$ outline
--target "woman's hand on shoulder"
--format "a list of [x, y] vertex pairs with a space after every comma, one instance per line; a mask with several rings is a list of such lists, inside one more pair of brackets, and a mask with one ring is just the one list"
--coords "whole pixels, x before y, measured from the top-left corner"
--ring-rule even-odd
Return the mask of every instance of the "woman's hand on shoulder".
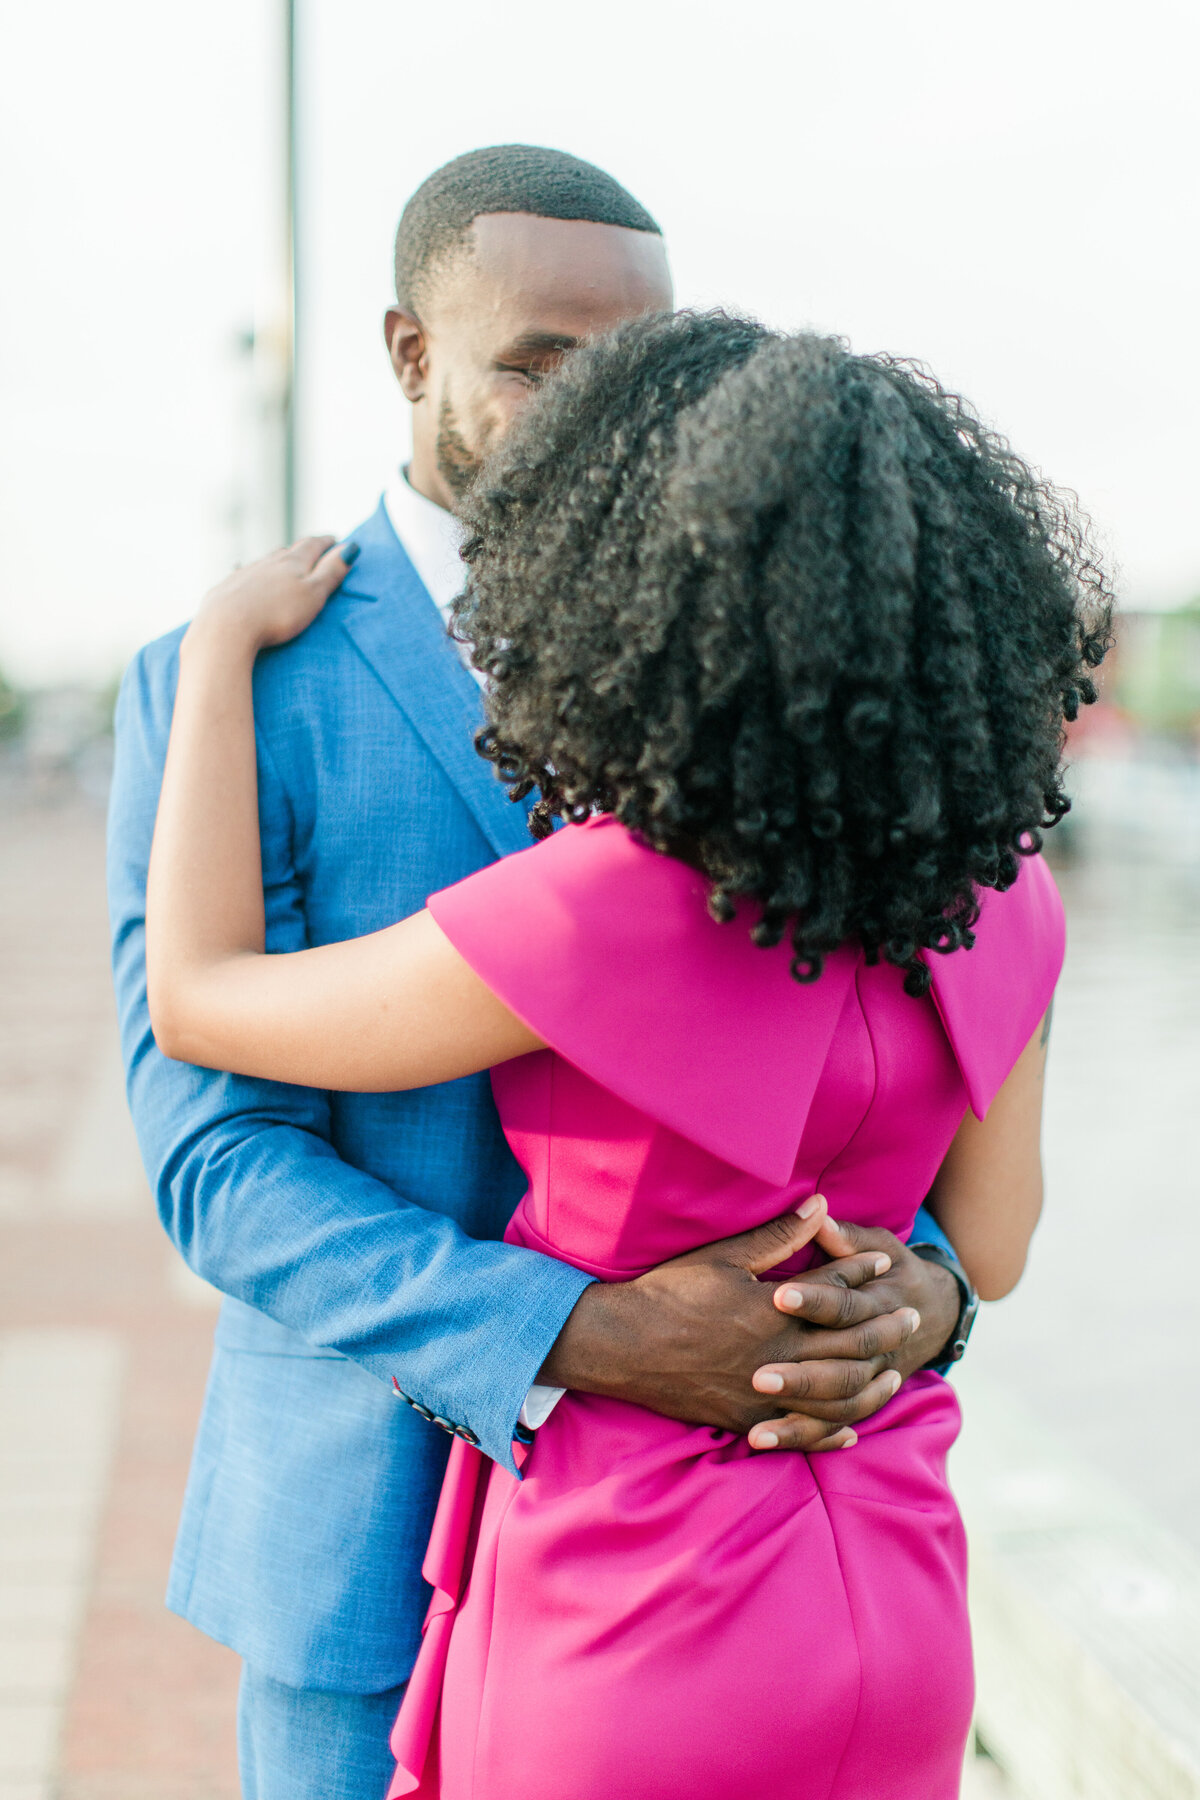
[[218, 641], [252, 654], [261, 649], [288, 642], [307, 629], [345, 578], [359, 550], [356, 544], [339, 545], [330, 536], [304, 538], [237, 569], [207, 593], [183, 642]]

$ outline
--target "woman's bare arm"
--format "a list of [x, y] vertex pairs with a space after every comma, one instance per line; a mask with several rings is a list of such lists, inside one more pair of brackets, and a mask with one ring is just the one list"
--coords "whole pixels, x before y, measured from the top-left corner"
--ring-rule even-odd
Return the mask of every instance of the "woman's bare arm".
[[183, 642], [174, 717], [151, 859], [147, 899], [147, 968], [150, 1012], [157, 1042], [166, 1055], [206, 1067], [323, 1088], [382, 1092], [448, 1081], [542, 1047], [542, 1041], [508, 1011], [459, 956], [427, 912], [364, 938], [287, 955], [265, 955], [252, 685], [257, 650], [293, 638], [310, 623], [346, 574], [346, 566], [327, 540], [308, 540], [231, 576], [208, 596]]
[[949, 1237], [962, 1264], [983, 1300], [995, 1300], [1010, 1292], [1020, 1278], [1042, 1206], [1043, 1184], [1040, 1143], [1045, 1067], [1052, 1007], [1049, 1009], [981, 1122], [968, 1111], [940, 1168], [927, 1204]]

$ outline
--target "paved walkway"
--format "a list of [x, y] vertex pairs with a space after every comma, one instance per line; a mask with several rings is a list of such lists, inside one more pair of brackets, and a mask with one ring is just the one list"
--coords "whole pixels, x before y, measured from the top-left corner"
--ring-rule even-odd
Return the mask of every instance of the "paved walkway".
[[162, 1608], [166, 1571], [208, 1359], [213, 1317], [207, 1294], [174, 1259], [154, 1217], [125, 1116], [108, 980], [102, 877], [102, 822], [96, 810], [71, 801], [36, 813], [13, 809], [6, 795], [0, 842], [0, 1533], [0, 1800], [236, 1800], [233, 1727], [237, 1660]]

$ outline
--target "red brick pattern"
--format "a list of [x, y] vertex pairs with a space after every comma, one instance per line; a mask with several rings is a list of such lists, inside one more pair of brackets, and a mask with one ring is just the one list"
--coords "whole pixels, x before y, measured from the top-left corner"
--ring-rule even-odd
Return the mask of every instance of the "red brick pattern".
[[124, 1216], [82, 1217], [53, 1192], [54, 1163], [98, 1058], [111, 1053], [112, 1018], [103, 899], [103, 826], [98, 814], [72, 801], [45, 810], [7, 808], [0, 834], [0, 1066], [6, 1098], [0, 1112], [0, 1324], [5, 1328], [99, 1326], [118, 1333], [128, 1359], [121, 1419], [53, 1792], [57, 1800], [237, 1800], [234, 1716], [238, 1659], [165, 1611], [163, 1592], [211, 1344], [213, 1314], [181, 1298], [170, 1278], [170, 1252], [145, 1192], [130, 1196]]

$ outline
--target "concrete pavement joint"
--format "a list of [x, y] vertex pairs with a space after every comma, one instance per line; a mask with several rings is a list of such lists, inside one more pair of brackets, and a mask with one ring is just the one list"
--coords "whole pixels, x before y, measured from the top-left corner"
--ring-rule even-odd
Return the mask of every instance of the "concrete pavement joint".
[[25, 1329], [0, 1333], [0, 1527], [4, 1535], [0, 1562], [0, 1618], [6, 1626], [0, 1664], [0, 1800], [41, 1800], [53, 1779], [98, 1530], [118, 1428], [125, 1356], [117, 1334], [91, 1329]]

